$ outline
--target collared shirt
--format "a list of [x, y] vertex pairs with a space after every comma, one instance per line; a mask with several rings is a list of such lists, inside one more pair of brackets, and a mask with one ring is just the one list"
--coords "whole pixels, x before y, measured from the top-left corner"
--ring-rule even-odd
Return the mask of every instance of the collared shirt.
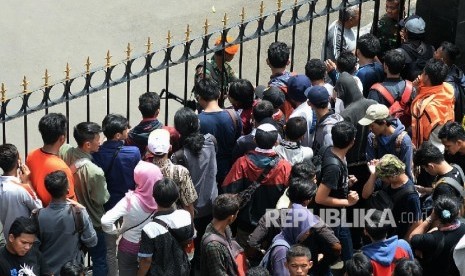
[[92, 162], [92, 155], [84, 152], [81, 149], [72, 147], [68, 144], [64, 144], [60, 149], [59, 155], [70, 167], [78, 161], [87, 160], [83, 165], [76, 169], [76, 170], [73, 174], [75, 185], [75, 192], [78, 200], [87, 210], [92, 221], [94, 228], [100, 228], [101, 224], [100, 220], [105, 212], [103, 205], [109, 200], [110, 196], [107, 189], [107, 184], [103, 170]]
[[197, 200], [198, 196], [191, 178], [188, 170], [184, 167], [180, 165], [176, 165], [172, 163], [169, 159], [164, 160], [155, 158], [153, 163], [159, 167], [162, 172], [163, 176], [170, 178], [177, 184], [179, 188], [180, 198], [180, 202], [183, 208], [184, 207], [194, 203]]

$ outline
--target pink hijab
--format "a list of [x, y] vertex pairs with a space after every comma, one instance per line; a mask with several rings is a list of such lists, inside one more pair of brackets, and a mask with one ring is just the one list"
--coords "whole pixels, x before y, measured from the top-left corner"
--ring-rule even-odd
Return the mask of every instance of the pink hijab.
[[163, 178], [163, 174], [157, 166], [152, 163], [147, 162], [143, 161], [139, 161], [137, 165], [134, 170], [134, 180], [136, 184], [136, 188], [135, 191], [129, 191], [127, 195], [128, 195], [129, 204], [128, 205], [128, 211], [131, 207], [131, 201], [132, 195], [138, 198], [142, 208], [146, 213], [151, 213], [156, 210], [158, 206], [153, 197], [153, 188], [156, 182]]

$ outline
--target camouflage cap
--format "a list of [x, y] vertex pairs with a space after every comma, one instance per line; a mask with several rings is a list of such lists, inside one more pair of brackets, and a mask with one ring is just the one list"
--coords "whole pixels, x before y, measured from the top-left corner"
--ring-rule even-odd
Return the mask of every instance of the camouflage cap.
[[380, 160], [378, 164], [376, 166], [376, 172], [377, 176], [381, 178], [393, 176], [397, 176], [401, 174], [405, 173], [405, 165], [399, 158], [394, 155], [390, 154], [385, 154]]

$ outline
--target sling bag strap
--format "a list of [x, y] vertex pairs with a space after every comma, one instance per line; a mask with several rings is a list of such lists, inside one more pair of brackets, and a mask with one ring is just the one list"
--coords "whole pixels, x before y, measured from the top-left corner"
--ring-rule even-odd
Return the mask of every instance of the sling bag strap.
[[146, 221], [153, 216], [156, 210], [153, 210], [155, 211], [151, 211], [153, 212], [143, 220], [137, 224], [128, 228], [118, 234], [120, 235], [124, 234], [124, 233], [137, 227], [144, 223]]
[[114, 153], [112, 157], [112, 159], [108, 168], [104, 172], [106, 180], [107, 178], [108, 180], [108, 176], [112, 169], [114, 164], [114, 162], [116, 158], [121, 150], [123, 146], [124, 145], [120, 145]]
[[240, 208], [242, 208], [246, 206], [250, 201], [253, 195], [260, 185], [263, 180], [274, 167], [276, 166], [280, 159], [278, 155], [277, 154], [263, 170], [259, 177], [248, 187], [243, 191], [239, 193], [238, 194], [240, 201]]
[[[229, 109], [224, 109], [228, 114], [233, 122], [234, 128], [234, 135], [237, 136], [237, 131], [239, 127], [238, 126], [238, 116], [235, 110], [231, 109], [227, 108]], [[235, 138], [237, 138], [236, 136]], [[239, 134], [240, 136], [240, 133]]]

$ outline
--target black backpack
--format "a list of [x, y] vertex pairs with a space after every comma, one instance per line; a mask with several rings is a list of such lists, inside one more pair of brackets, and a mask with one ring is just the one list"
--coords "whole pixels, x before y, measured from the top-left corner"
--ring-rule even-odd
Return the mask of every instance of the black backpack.
[[387, 192], [387, 187], [383, 187], [383, 189], [376, 191], [367, 199], [365, 203], [367, 209], [374, 209], [382, 211], [386, 209], [393, 210], [397, 203], [404, 199], [408, 195], [415, 193], [417, 193], [413, 185], [408, 185], [407, 187], [396, 193], [391, 197]]
[[447, 76], [446, 81], [452, 85], [454, 89], [455, 103], [454, 111], [455, 115], [455, 121], [462, 124], [465, 113], [465, 77], [464, 72], [454, 66], [450, 68], [456, 72]]
[[416, 48], [409, 43], [402, 44], [400, 48], [407, 60], [411, 60], [411, 62], [407, 63], [404, 69], [402, 76], [403, 78], [408, 80], [413, 81], [421, 74], [427, 62], [433, 57], [434, 53], [434, 47], [423, 42]]

